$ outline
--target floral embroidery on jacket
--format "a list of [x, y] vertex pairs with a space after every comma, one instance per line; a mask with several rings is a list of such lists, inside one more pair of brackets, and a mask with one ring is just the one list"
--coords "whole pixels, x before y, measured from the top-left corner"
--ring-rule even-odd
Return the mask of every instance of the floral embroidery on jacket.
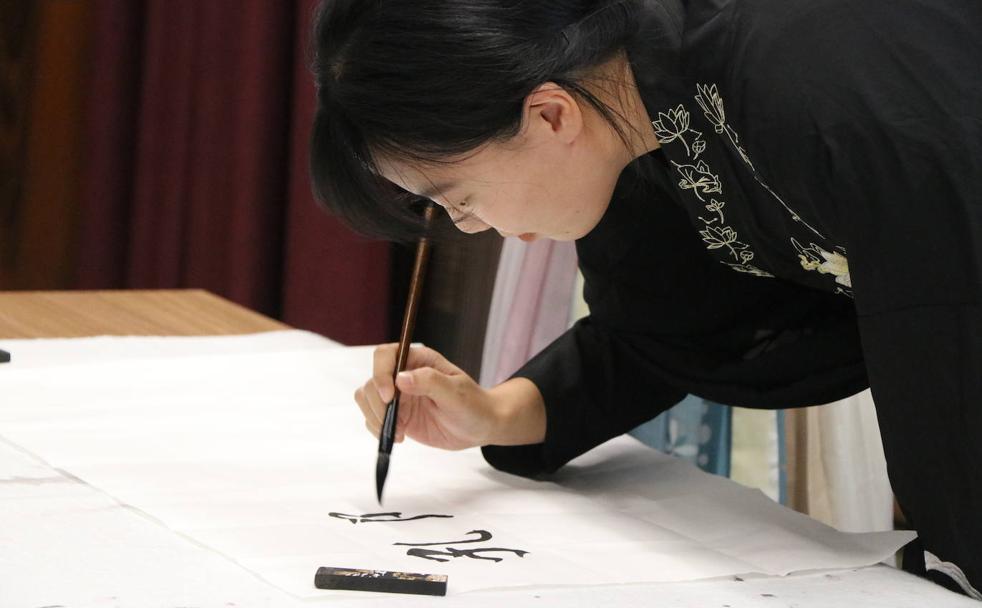
[[704, 201], [703, 194], [721, 193], [721, 185], [717, 175], [713, 174], [706, 163], [703, 161], [698, 161], [696, 165], [675, 163], [671, 161], [683, 178], [679, 183], [679, 187], [683, 189], [691, 189], [695, 195], [700, 201]]
[[[659, 112], [658, 119], [652, 122], [656, 135], [661, 143], [669, 143], [677, 141], [682, 143], [686, 150], [686, 154], [694, 160], [705, 150], [706, 143], [702, 138], [702, 133], [690, 128], [690, 115], [681, 104], [676, 108], [664, 112]], [[692, 144], [690, 145], [686, 136], [691, 134]]]
[[[683, 190], [690, 190], [712, 215], [697, 218], [705, 225], [699, 232], [708, 250], [724, 250], [731, 260], [720, 261], [735, 270], [761, 277], [772, 277], [773, 275], [751, 264], [755, 256], [749, 244], [740, 240], [738, 232], [728, 224], [723, 210], [726, 204], [722, 197], [722, 185], [717, 174], [713, 173], [709, 165], [698, 157], [705, 149], [706, 144], [702, 137], [702, 133], [690, 128], [691, 114], [681, 104], [667, 112], [660, 112], [657, 120], [651, 121], [660, 142], [664, 144], [678, 141], [683, 144], [689, 163], [670, 162], [681, 178], [677, 186]], [[712, 194], [718, 194], [720, 198], [713, 198]]]
[[739, 136], [726, 122], [725, 110], [722, 99], [719, 94], [716, 85], [709, 86], [705, 85], [697, 85], [698, 94], [694, 98], [702, 110], [705, 117], [713, 126], [717, 134], [725, 134], [746, 164], [754, 171], [753, 165], [744, 149], [739, 143]]
[[[723, 185], [719, 177], [705, 161], [697, 158], [707, 149], [703, 133], [692, 128], [690, 112], [680, 103], [676, 108], [658, 114], [658, 119], [651, 122], [661, 144], [678, 142], [683, 144], [688, 163], [670, 162], [680, 176], [678, 187], [684, 191], [689, 191], [702, 203], [708, 214], [696, 216], [703, 226], [699, 232], [708, 250], [724, 251], [729, 259], [720, 262], [737, 271], [764, 277], [774, 276], [750, 263], [756, 256], [750, 244], [741, 240], [738, 231], [727, 223], [724, 211]], [[738, 134], [727, 122], [724, 103], [716, 84], [697, 84], [695, 100], [717, 135], [723, 135], [750, 170], [756, 182], [776, 200], [790, 216], [791, 220], [807, 229], [822, 241], [828, 240], [823, 234], [805, 220], [762, 180], [741, 142]], [[834, 246], [831, 251], [813, 242], [805, 246], [792, 236], [790, 240], [798, 256], [802, 269], [834, 276], [837, 292], [852, 297], [849, 269], [845, 248]]]
[[800, 223], [822, 239], [827, 238], [802, 218], [767, 184], [761, 179], [747, 153], [740, 143], [739, 137], [735, 130], [726, 123], [724, 106], [716, 84], [696, 86], [698, 93], [695, 98], [708, 121], [714, 125], [716, 133], [725, 134], [734, 148], [751, 171], [754, 178], [767, 192], [771, 194], [790, 215], [793, 221]]
[[836, 291], [851, 296], [851, 278], [849, 272], [848, 260], [845, 255], [845, 250], [839, 247], [839, 251], [831, 252], [814, 243], [810, 243], [808, 247], [803, 246], [798, 240], [792, 237], [791, 242], [797, 251], [800, 263], [803, 269], [811, 271], [816, 271], [822, 274], [831, 274], [835, 276], [835, 281], [839, 286]]

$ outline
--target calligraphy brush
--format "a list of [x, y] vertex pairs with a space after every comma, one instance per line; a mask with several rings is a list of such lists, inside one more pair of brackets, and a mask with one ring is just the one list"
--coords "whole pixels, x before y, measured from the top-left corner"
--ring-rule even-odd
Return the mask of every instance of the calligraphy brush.
[[[411, 338], [421, 295], [423, 279], [430, 251], [430, 242], [428, 236], [423, 236], [418, 243], [405, 312], [398, 346], [397, 361], [393, 376], [393, 384], [395, 384], [395, 378], [406, 366], [410, 348]], [[400, 395], [399, 389], [394, 386], [394, 396], [387, 406], [379, 437], [378, 455], [376, 469], [376, 485], [378, 502], [381, 506], [381, 498], [388, 471], [390, 458], [396, 433]], [[428, 230], [435, 212], [435, 204], [428, 203], [424, 212], [424, 222]]]

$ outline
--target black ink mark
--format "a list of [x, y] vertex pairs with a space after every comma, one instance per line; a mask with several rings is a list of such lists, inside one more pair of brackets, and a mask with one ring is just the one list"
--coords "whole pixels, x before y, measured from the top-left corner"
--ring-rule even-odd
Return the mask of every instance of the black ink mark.
[[445, 562], [450, 561], [436, 556], [445, 556], [453, 558], [462, 557], [499, 562], [504, 558], [498, 557], [489, 557], [481, 555], [482, 553], [493, 552], [509, 552], [513, 553], [519, 557], [523, 557], [528, 553], [527, 551], [503, 548], [485, 548], [463, 549], [456, 549], [452, 547], [447, 547], [445, 552], [432, 549], [416, 548], [412, 548], [407, 551], [407, 555], [413, 556], [440, 562]]
[[466, 534], [477, 534], [479, 538], [475, 539], [442, 542], [424, 543], [394, 543], [394, 545], [403, 546], [419, 547], [443, 545], [463, 544], [472, 543], [484, 542], [492, 538], [492, 534], [485, 530], [472, 530]]
[[356, 515], [337, 512], [330, 512], [329, 516], [349, 521], [353, 524], [362, 523], [385, 522], [400, 522], [418, 520], [428, 518], [452, 518], [452, 515], [432, 514], [425, 514], [409, 517], [403, 517], [401, 512], [369, 513], [368, 514]]
[[[476, 534], [477, 538], [443, 542], [421, 543], [395, 543], [393, 545], [413, 547], [407, 551], [407, 555], [440, 562], [446, 562], [450, 559], [444, 559], [440, 557], [452, 558], [463, 557], [498, 562], [503, 561], [501, 557], [484, 556], [483, 553], [498, 552], [510, 552], [522, 558], [529, 552], [522, 550], [492, 547], [486, 548], [458, 549], [447, 545], [453, 545], [486, 542], [493, 537], [491, 533], [485, 530], [472, 530], [466, 534]], [[424, 548], [423, 547], [442, 546], [446, 548], [442, 551]]]

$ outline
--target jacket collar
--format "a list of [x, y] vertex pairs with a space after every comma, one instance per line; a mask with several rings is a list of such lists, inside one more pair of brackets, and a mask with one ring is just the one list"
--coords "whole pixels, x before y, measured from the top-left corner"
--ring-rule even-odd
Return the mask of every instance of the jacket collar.
[[732, 8], [730, 0], [638, 0], [632, 4], [636, 12], [634, 16], [638, 22], [636, 33], [626, 45], [626, 50], [644, 105], [652, 118], [669, 108], [674, 108], [680, 103], [691, 102], [697, 79], [706, 79], [709, 72], [716, 72], [727, 44], [726, 15]]
[[635, 34], [626, 45], [626, 51], [643, 102], [650, 116], [655, 117], [659, 112], [680, 102], [686, 90], [683, 76], [682, 53], [685, 24], [685, 8], [680, 0], [642, 0], [635, 3], [638, 26]]

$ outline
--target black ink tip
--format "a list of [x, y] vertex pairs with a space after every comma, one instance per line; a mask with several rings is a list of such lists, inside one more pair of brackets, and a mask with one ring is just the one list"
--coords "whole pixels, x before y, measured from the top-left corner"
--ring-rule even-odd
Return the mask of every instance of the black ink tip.
[[380, 506], [382, 503], [382, 494], [386, 479], [389, 466], [389, 455], [383, 452], [379, 452], [378, 455], [376, 471], [376, 480], [377, 498]]

